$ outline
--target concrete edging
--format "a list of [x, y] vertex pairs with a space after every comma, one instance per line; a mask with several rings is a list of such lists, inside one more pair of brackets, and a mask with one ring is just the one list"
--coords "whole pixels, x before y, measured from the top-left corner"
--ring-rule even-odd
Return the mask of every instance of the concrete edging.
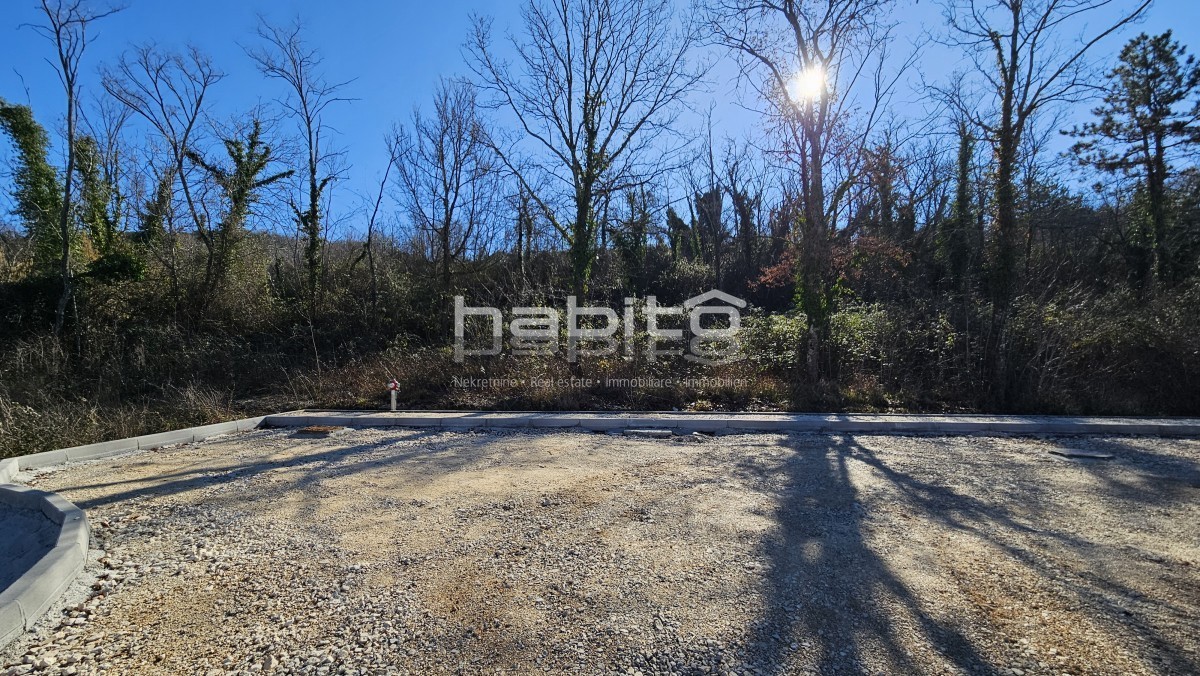
[[0, 484], [12, 483], [19, 469], [17, 460], [14, 458], [0, 459]]
[[57, 494], [17, 485], [0, 485], [0, 502], [17, 508], [41, 511], [47, 518], [60, 526], [56, 542], [40, 559], [12, 584], [0, 592], [0, 649], [33, 626], [63, 594], [83, 569], [89, 548], [90, 529], [84, 512]]
[[1169, 418], [1124, 418], [1041, 416], [880, 414], [706, 413], [507, 412], [423, 411], [384, 412], [372, 411], [299, 411], [264, 416], [262, 424], [273, 427], [301, 427], [311, 425], [358, 427], [415, 427], [457, 429], [511, 428], [573, 428], [597, 432], [636, 428], [669, 429], [680, 433], [791, 432], [926, 434], [972, 435], [987, 434], [1098, 434], [1170, 436], [1177, 437], [1200, 436], [1200, 419]]
[[20, 470], [48, 467], [69, 462], [104, 458], [132, 451], [156, 448], [164, 446], [202, 441], [208, 437], [245, 431], [257, 428], [262, 422], [265, 415], [226, 422], [86, 445], [14, 457]]
[[255, 429], [262, 423], [264, 415], [221, 423], [37, 453], [0, 460], [0, 502], [24, 509], [38, 510], [61, 527], [55, 546], [8, 588], [0, 591], [0, 649], [33, 626], [65, 591], [83, 569], [89, 548], [90, 532], [85, 512], [57, 494], [10, 483], [19, 471], [52, 466], [69, 462], [104, 458], [128, 452], [201, 441], [210, 437]]

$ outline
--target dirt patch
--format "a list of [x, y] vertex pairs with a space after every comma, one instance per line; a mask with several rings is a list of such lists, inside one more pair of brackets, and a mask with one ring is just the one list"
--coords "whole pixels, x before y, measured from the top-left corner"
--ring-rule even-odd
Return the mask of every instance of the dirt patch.
[[483, 433], [412, 430], [354, 430], [329, 439], [302, 440], [269, 430], [41, 473], [33, 485], [62, 493], [88, 511], [107, 567], [90, 600], [62, 613], [42, 635], [0, 654], [0, 663], [114, 673], [287, 671], [297, 673], [970, 673], [1200, 673], [1200, 441], [1073, 437], [1069, 448], [1114, 456], [1098, 463], [1050, 455], [1066, 441], [1005, 438], [773, 435], [647, 439], [576, 433]]

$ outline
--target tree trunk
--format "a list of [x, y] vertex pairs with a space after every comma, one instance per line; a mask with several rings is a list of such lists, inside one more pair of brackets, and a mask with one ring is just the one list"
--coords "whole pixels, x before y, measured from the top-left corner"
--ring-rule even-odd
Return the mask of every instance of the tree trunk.
[[440, 245], [442, 250], [441, 261], [441, 268], [442, 288], [445, 293], [449, 295], [451, 284], [451, 260], [450, 223], [447, 222], [442, 225], [440, 233]]
[[71, 232], [71, 198], [75, 159], [75, 113], [74, 84], [73, 80], [67, 80], [67, 161], [64, 179], [62, 208], [60, 212], [59, 227], [61, 243], [60, 273], [62, 281], [62, 292], [56, 308], [54, 332], [57, 337], [61, 334], [65, 321], [65, 314], [72, 292], [72, 284], [70, 264]]
[[805, 232], [801, 243], [803, 248], [801, 255], [801, 283], [803, 287], [801, 295], [801, 304], [809, 325], [805, 350], [808, 375], [811, 384], [816, 385], [825, 375], [821, 366], [820, 353], [828, 331], [827, 284], [828, 249], [830, 245], [830, 235], [828, 231], [824, 212], [823, 161], [821, 144], [814, 134], [805, 129], [810, 151], [809, 170], [805, 187], [804, 224]]
[[992, 273], [993, 297], [998, 309], [1006, 310], [1011, 300], [1015, 263], [1014, 235], [1016, 228], [1016, 203], [1015, 187], [1013, 183], [1015, 168], [1014, 158], [1011, 150], [1007, 148], [1002, 140], [997, 160], [996, 213], [993, 235], [995, 248]]
[[590, 189], [586, 186], [577, 188], [576, 211], [570, 246], [570, 254], [572, 266], [572, 280], [573, 292], [580, 303], [587, 298], [588, 287], [593, 261], [593, 230], [590, 222], [592, 195]]
[[1149, 174], [1148, 189], [1151, 211], [1153, 272], [1156, 282], [1161, 283], [1170, 275], [1170, 257], [1166, 245], [1167, 225], [1166, 196], [1166, 165], [1163, 139], [1161, 133], [1155, 136], [1154, 160]]

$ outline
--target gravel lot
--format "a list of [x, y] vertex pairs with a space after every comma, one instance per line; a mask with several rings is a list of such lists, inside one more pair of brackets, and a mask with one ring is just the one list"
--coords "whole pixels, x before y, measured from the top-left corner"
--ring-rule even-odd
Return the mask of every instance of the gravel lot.
[[[1135, 438], [1044, 439], [841, 435], [760, 435], [642, 439], [596, 434], [358, 430], [319, 440], [296, 439], [288, 430], [266, 430], [38, 473], [31, 485], [61, 493], [89, 512], [97, 551], [85, 579], [37, 633], [0, 652], [0, 673], [506, 673], [666, 674], [945, 673], [995, 674], [1200, 673], [1200, 441]], [[1111, 452], [1112, 460], [1069, 460], [1047, 453], [1052, 447]]]

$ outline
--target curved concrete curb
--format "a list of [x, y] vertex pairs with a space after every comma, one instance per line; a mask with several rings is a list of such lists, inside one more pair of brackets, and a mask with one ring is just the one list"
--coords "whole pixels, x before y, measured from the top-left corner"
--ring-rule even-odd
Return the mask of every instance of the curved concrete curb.
[[0, 484], [12, 483], [18, 470], [18, 461], [14, 458], [0, 460]]
[[0, 649], [32, 627], [62, 595], [82, 570], [86, 561], [89, 544], [90, 531], [84, 512], [57, 494], [15, 485], [0, 485], [0, 502], [17, 508], [38, 511], [60, 526], [55, 546], [45, 553], [42, 558], [6, 589], [0, 591]]
[[455, 429], [504, 428], [573, 428], [596, 431], [648, 428], [667, 429], [682, 433], [785, 432], [982, 435], [991, 434], [1110, 434], [1115, 435], [1200, 436], [1200, 419], [977, 415], [732, 413], [687, 413], [523, 412], [415, 411], [393, 412], [359, 411], [302, 411], [265, 416], [263, 426], [288, 427], [318, 425], [357, 427], [379, 427], [398, 426]]

